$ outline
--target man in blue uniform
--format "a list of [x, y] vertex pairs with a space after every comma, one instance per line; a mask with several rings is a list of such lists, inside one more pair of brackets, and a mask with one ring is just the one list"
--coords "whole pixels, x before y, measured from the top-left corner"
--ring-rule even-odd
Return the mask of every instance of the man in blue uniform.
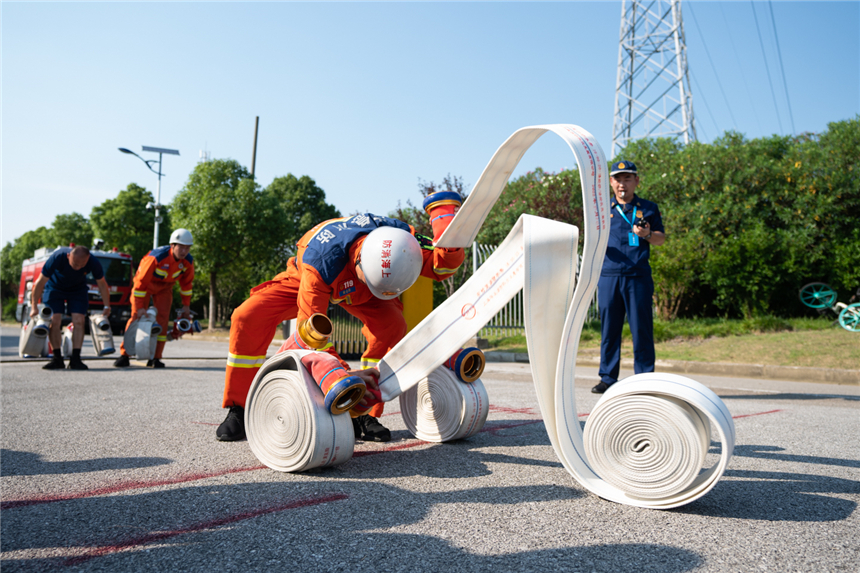
[[67, 307], [73, 323], [73, 351], [68, 368], [76, 370], [85, 370], [89, 368], [81, 361], [81, 351], [85, 329], [85, 318], [89, 307], [88, 294], [87, 275], [91, 274], [99, 289], [104, 306], [103, 314], [107, 317], [110, 313], [109, 291], [101, 264], [95, 257], [91, 257], [88, 249], [81, 246], [60, 248], [55, 250], [42, 267], [41, 273], [33, 287], [30, 305], [30, 316], [34, 317], [39, 313], [38, 303], [44, 292], [42, 303], [54, 312], [49, 332], [49, 338], [53, 351], [52, 360], [42, 368], [49, 370], [64, 368], [62, 353], [61, 322]]
[[634, 373], [654, 372], [655, 355], [653, 335], [652, 300], [654, 287], [649, 263], [650, 247], [662, 245], [666, 238], [658, 204], [643, 199], [635, 194], [639, 179], [636, 165], [628, 161], [618, 161], [611, 166], [610, 182], [614, 195], [610, 202], [610, 237], [598, 287], [598, 302], [602, 326], [601, 339], [600, 383], [592, 388], [592, 393], [604, 393], [618, 378], [620, 364], [621, 336], [626, 313], [632, 335], [634, 351]]

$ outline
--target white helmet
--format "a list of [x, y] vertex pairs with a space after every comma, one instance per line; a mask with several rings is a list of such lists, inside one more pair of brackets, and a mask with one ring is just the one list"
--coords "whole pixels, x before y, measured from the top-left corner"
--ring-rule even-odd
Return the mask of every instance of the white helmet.
[[375, 297], [385, 300], [394, 299], [414, 284], [420, 273], [423, 263], [422, 251], [417, 239], [409, 232], [399, 228], [386, 226], [378, 228], [367, 235], [361, 248], [359, 265], [364, 275], [366, 284]]
[[193, 241], [191, 233], [189, 230], [182, 228], [174, 230], [170, 237], [169, 243], [172, 244], [176, 243], [189, 246], [193, 245]]

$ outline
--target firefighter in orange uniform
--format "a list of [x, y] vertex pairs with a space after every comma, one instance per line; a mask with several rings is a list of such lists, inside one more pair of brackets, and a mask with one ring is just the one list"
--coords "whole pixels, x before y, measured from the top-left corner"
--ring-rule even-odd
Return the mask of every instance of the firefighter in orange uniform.
[[[299, 241], [297, 255], [289, 259], [286, 271], [251, 290], [251, 297], [233, 312], [224, 393], [222, 407], [230, 409], [226, 418], [216, 431], [216, 438], [222, 442], [245, 439], [244, 406], [252, 381], [266, 358], [266, 352], [281, 321], [297, 318], [299, 326], [315, 313], [327, 314], [329, 303], [338, 304], [363, 323], [362, 332], [369, 344], [362, 356], [362, 370], [350, 371], [348, 364], [339, 357], [331, 343], [322, 349], [337, 357], [350, 375], [360, 376], [370, 388], [376, 388], [379, 374], [375, 366], [406, 334], [407, 328], [399, 295], [413, 284], [419, 275], [439, 280], [450, 277], [464, 261], [464, 249], [436, 248], [430, 238], [415, 234], [414, 228], [398, 220], [367, 213], [325, 221], [307, 232]], [[431, 217], [435, 238], [439, 238], [463, 200], [456, 192], [438, 192], [427, 197], [423, 205]], [[367, 414], [352, 418], [356, 437], [376, 441], [390, 441], [390, 431], [377, 421], [385, 405], [379, 402]]]
[[[193, 241], [191, 233], [186, 229], [176, 229], [171, 236], [169, 245], [156, 248], [149, 252], [141, 261], [134, 278], [131, 315], [126, 327], [145, 313], [150, 304], [150, 298], [157, 311], [157, 321], [161, 328], [153, 359], [147, 362], [147, 367], [161, 368], [165, 366], [161, 359], [167, 338], [169, 316], [173, 295], [172, 289], [175, 282], [179, 281], [182, 306], [180, 317], [190, 318], [190, 303], [194, 273], [193, 259], [189, 252]], [[131, 364], [123, 343], [120, 349], [122, 354], [114, 363], [114, 367], [127, 367]]]

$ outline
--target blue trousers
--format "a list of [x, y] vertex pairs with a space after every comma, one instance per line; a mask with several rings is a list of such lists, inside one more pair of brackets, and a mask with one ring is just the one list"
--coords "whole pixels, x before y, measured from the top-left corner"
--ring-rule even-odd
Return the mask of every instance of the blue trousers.
[[601, 276], [598, 285], [598, 301], [601, 324], [601, 358], [599, 370], [601, 381], [609, 385], [617, 381], [620, 368], [620, 355], [623, 326], [626, 314], [629, 323], [632, 336], [634, 352], [634, 370], [636, 374], [654, 372], [655, 354], [653, 332], [652, 302], [654, 286], [651, 276]]

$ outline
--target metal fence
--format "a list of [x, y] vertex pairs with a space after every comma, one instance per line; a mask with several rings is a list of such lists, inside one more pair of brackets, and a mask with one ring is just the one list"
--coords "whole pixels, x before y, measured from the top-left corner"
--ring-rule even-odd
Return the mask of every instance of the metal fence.
[[[523, 305], [523, 294], [521, 290], [504, 308], [480, 330], [478, 336], [482, 338], [489, 338], [506, 337], [524, 334]], [[485, 262], [497, 247], [496, 245], [485, 245], [473, 243], [472, 255], [473, 273]], [[586, 321], [599, 320], [599, 315], [596, 291], [586, 317]], [[577, 270], [577, 279], [579, 270], [579, 264]], [[581, 265], [581, 256], [578, 261]]]

